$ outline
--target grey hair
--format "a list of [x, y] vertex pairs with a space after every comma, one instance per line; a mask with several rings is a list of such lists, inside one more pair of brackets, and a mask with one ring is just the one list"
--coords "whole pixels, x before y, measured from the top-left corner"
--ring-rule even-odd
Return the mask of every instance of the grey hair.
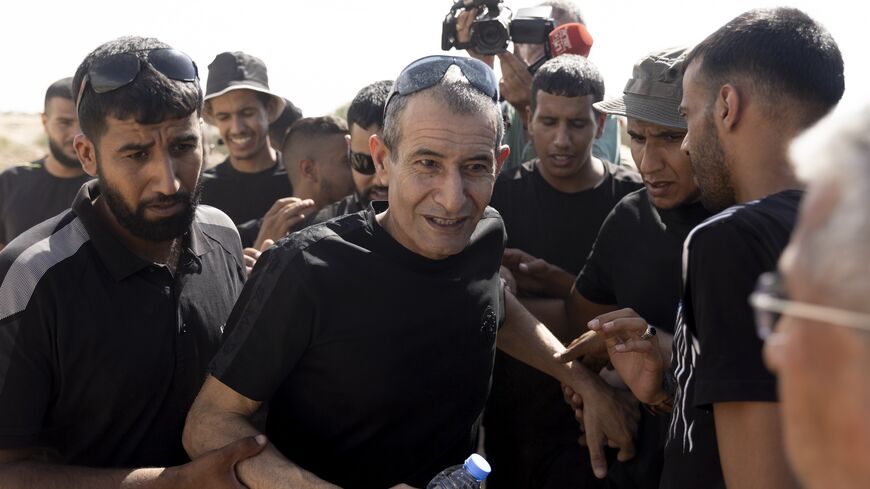
[[870, 104], [857, 111], [834, 112], [794, 140], [789, 149], [789, 154], [799, 178], [808, 184], [810, 193], [815, 189], [827, 187], [834, 189], [840, 197], [827, 219], [809, 235], [805, 236], [802, 245], [807, 251], [812, 262], [807, 267], [816, 285], [830, 291], [832, 297], [853, 307], [870, 310], [870, 304], [866, 300], [870, 288], [870, 190]]
[[414, 97], [423, 95], [433, 97], [455, 113], [464, 115], [482, 113], [489, 114], [495, 125], [496, 133], [494, 144], [494, 150], [497, 155], [504, 133], [504, 122], [499, 105], [486, 95], [473, 87], [462, 74], [458, 66], [452, 65], [438, 84], [424, 90], [407, 95], [396, 94], [389, 103], [384, 118], [383, 136], [386, 147], [394, 152], [398, 151], [399, 143], [402, 138], [400, 120], [409, 100]]

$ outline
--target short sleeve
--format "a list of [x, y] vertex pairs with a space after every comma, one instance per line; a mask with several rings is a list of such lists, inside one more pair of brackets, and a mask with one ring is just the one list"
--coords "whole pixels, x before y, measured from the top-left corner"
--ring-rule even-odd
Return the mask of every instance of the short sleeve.
[[262, 255], [244, 287], [228, 320], [223, 342], [210, 367], [211, 374], [237, 392], [252, 400], [263, 401], [269, 398], [288, 376], [307, 348], [311, 340], [315, 316], [315, 304], [305, 292], [304, 258], [302, 252], [288, 249], [292, 242], [285, 240], [281, 246], [272, 247]]
[[613, 218], [616, 210], [613, 210], [603, 223], [592, 249], [582, 269], [575, 282], [576, 289], [585, 299], [598, 304], [616, 304], [617, 300], [612, 279], [613, 275], [612, 266], [615, 262], [613, 252], [617, 245], [616, 238], [617, 233], [615, 228], [617, 219]]
[[32, 299], [25, 310], [0, 322], [0, 448], [5, 449], [29, 448], [37, 445], [43, 429], [43, 419], [50, 403], [54, 384], [53, 344], [52, 335], [53, 326], [44, 314], [54, 309], [47, 304], [42, 308], [38, 299]]
[[747, 298], [753, 290], [758, 276], [767, 270], [763, 250], [755, 250], [760, 244], [753, 237], [752, 233], [726, 222], [703, 230], [692, 238], [689, 250], [688, 286], [700, 353], [697, 359], [694, 403], [696, 407], [705, 407], [718, 402], [776, 402], [776, 379], [763, 365], [762, 352], [763, 342], [757, 337], [753, 314]]

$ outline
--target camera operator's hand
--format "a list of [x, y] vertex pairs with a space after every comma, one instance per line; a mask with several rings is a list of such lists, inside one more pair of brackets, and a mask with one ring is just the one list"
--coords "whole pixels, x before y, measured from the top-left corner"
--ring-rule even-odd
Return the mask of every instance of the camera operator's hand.
[[[477, 8], [463, 10], [457, 17], [456, 26], [458, 43], [467, 43], [471, 40], [470, 32], [471, 26], [474, 21], [481, 11]], [[494, 68], [494, 55], [482, 55], [478, 53], [471, 47], [466, 50], [471, 57], [479, 60], [487, 64], [490, 68]]]
[[500, 61], [502, 76], [499, 85], [501, 95], [518, 111], [524, 115], [526, 109], [530, 104], [532, 77], [528, 70], [528, 65], [520, 57], [513, 53], [509, 52], [503, 52], [498, 55]]

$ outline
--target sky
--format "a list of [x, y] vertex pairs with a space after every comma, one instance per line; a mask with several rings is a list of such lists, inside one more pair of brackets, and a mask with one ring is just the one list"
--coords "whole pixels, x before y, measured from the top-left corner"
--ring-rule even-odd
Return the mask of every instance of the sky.
[[[45, 90], [54, 80], [72, 75], [86, 54], [104, 42], [123, 35], [153, 36], [187, 53], [198, 63], [204, 87], [208, 65], [219, 52], [241, 50], [263, 59], [268, 67], [271, 90], [292, 100], [307, 116], [323, 115], [350, 101], [359, 89], [375, 80], [395, 78], [404, 66], [422, 56], [440, 53], [441, 22], [453, 0], [291, 0], [280, 2], [213, 0], [150, 0], [146, 2], [83, 0], [74, 3], [50, 1], [9, 2], [3, 7], [5, 21], [0, 33], [0, 45], [4, 46], [4, 72], [0, 93], [0, 112], [40, 112]], [[696, 43], [735, 16], [750, 8], [786, 5], [800, 8], [827, 27], [839, 44], [846, 64], [846, 93], [843, 104], [855, 105], [870, 102], [870, 63], [867, 54], [868, 39], [864, 26], [869, 8], [844, 0], [793, 0], [787, 4], [781, 2], [734, 0], [723, 2], [667, 0], [623, 0], [591, 1], [577, 0], [595, 41], [589, 58], [603, 73], [608, 97], [619, 96], [635, 62], [646, 53], [666, 47]], [[506, 4], [514, 9], [534, 4], [536, 0], [507, 0]]]

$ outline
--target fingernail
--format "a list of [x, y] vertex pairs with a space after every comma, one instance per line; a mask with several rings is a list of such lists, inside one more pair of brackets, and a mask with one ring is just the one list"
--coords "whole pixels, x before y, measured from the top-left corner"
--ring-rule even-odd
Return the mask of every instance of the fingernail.
[[597, 318], [588, 322], [587, 325], [590, 329], [594, 329], [598, 327], [599, 325], [599, 321]]
[[614, 350], [619, 351], [625, 351], [626, 347], [624, 344], [618, 344], [614, 346]]
[[606, 476], [606, 469], [601, 467], [602, 466], [594, 466], [593, 468], [595, 476], [600, 479], [604, 479]]
[[613, 327], [614, 325], [614, 323], [612, 322], [606, 322], [602, 327], [604, 330], [609, 329]]
[[264, 434], [260, 434], [254, 437], [257, 443], [261, 446], [266, 444], [267, 442], [267, 438]]

